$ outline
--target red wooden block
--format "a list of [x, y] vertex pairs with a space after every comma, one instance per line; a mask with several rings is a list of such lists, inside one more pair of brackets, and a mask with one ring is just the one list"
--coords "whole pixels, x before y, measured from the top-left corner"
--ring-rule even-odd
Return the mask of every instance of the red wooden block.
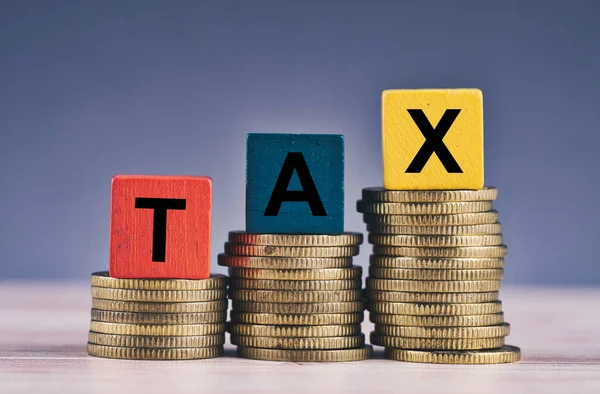
[[109, 273], [111, 277], [122, 278], [166, 278], [205, 279], [210, 277], [210, 242], [212, 199], [212, 179], [208, 177], [176, 176], [152, 176], [120, 175], [113, 178], [112, 183], [110, 257]]

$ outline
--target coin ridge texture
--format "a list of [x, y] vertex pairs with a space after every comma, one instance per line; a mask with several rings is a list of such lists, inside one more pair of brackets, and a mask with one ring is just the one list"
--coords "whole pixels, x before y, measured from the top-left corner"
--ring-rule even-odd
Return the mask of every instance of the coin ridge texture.
[[249, 347], [279, 349], [295, 349], [299, 350], [310, 349], [341, 349], [356, 348], [364, 346], [366, 337], [362, 334], [352, 336], [332, 337], [268, 337], [232, 335], [230, 337], [230, 342], [234, 345]]
[[442, 270], [428, 269], [410, 269], [382, 268], [369, 266], [369, 273], [370, 277], [385, 279], [418, 280], [452, 281], [461, 280], [499, 280], [503, 279], [503, 269], [462, 270], [440, 269]]
[[480, 235], [484, 235], [501, 234], [502, 230], [502, 223], [492, 223], [488, 224], [467, 225], [459, 226], [410, 226], [378, 224], [367, 224], [367, 231], [372, 234], [377, 235], [434, 235], [457, 236]]
[[231, 277], [251, 279], [289, 280], [330, 280], [353, 279], [362, 278], [362, 267], [358, 266], [353, 266], [348, 268], [313, 269], [307, 270], [264, 269], [242, 268], [229, 268], [229, 273]]
[[483, 315], [447, 315], [427, 316], [403, 315], [393, 315], [374, 313], [369, 313], [369, 320], [377, 325], [378, 324], [393, 326], [426, 327], [430, 328], [435, 327], [470, 327], [494, 325], [500, 324], [504, 322], [504, 315], [501, 311], [500, 313]]
[[365, 304], [363, 301], [341, 302], [317, 303], [272, 303], [243, 301], [232, 301], [233, 309], [239, 312], [261, 313], [282, 314], [333, 314], [354, 313], [363, 312], [365, 309]]
[[436, 293], [453, 293], [476, 292], [487, 292], [498, 291], [500, 288], [500, 281], [498, 280], [461, 281], [432, 281], [410, 280], [386, 279], [381, 279], [376, 283], [380, 283], [383, 281], [394, 282], [389, 284], [388, 283], [389, 288], [394, 288], [401, 289], [398, 291], [413, 292]]
[[481, 303], [458, 303], [454, 304], [440, 303], [402, 303], [380, 302], [369, 301], [366, 308], [371, 312], [387, 314], [414, 315], [477, 315], [497, 313], [502, 312], [502, 305], [501, 301]]
[[227, 318], [227, 311], [191, 313], [163, 313], [131, 312], [105, 311], [96, 309], [91, 309], [91, 319], [97, 321], [117, 323], [140, 324], [159, 324], [163, 325], [174, 324], [193, 324], [214, 323], [225, 322]]
[[409, 247], [389, 246], [373, 245], [373, 254], [377, 254], [391, 256], [433, 257], [455, 258], [486, 257], [505, 257], [507, 254], [507, 245], [470, 247]]
[[359, 251], [359, 246], [332, 246], [328, 247], [322, 246], [318, 247], [284, 246], [275, 246], [234, 244], [227, 242], [225, 245], [225, 253], [229, 255], [256, 256], [291, 257], [309, 258], [310, 257], [348, 257], [358, 255]]
[[375, 325], [375, 332], [381, 335], [388, 336], [408, 337], [419, 338], [445, 339], [468, 338], [480, 338], [503, 337], [508, 336], [510, 332], [510, 326], [507, 322], [499, 325], [480, 327], [420, 327], [384, 325], [378, 324]]
[[397, 348], [420, 349], [445, 350], [474, 350], [498, 348], [504, 345], [504, 337], [484, 338], [460, 338], [448, 339], [418, 338], [391, 336], [382, 335], [372, 332], [370, 336], [370, 340], [371, 344], [380, 346]]
[[105, 358], [126, 359], [153, 360], [174, 360], [199, 359], [219, 357], [224, 354], [224, 350], [223, 346], [194, 348], [142, 348], [120, 347], [106, 346], [88, 343], [87, 348], [88, 355]]
[[363, 298], [362, 290], [358, 289], [354, 290], [324, 291], [280, 291], [258, 290], [234, 289], [229, 289], [229, 295], [230, 299], [238, 301], [270, 302], [297, 303], [340, 302], [358, 301]]
[[117, 289], [150, 290], [168, 291], [169, 290], [197, 290], [224, 289], [227, 285], [227, 276], [220, 274], [211, 274], [211, 277], [207, 279], [192, 280], [180, 279], [130, 279], [114, 278], [110, 277], [108, 271], [91, 273], [91, 286]]
[[165, 336], [196, 336], [218, 334], [224, 333], [226, 329], [225, 323], [190, 324], [184, 325], [171, 325], [139, 324], [115, 323], [104, 322], [90, 321], [90, 331], [107, 334], [130, 335]]
[[[372, 284], [379, 279], [367, 278], [367, 289], [365, 292], [365, 297], [371, 301], [396, 302], [436, 303], [476, 303], [496, 301], [500, 298], [498, 291], [484, 292], [450, 293], [409, 292], [395, 289], [393, 284], [390, 285], [378, 283]], [[393, 290], [384, 290], [389, 287]], [[390, 282], [390, 280], [381, 280], [383, 281]]]
[[230, 313], [231, 319], [231, 323], [239, 323], [263, 325], [292, 325], [296, 326], [315, 325], [338, 325], [357, 324], [362, 322], [364, 318], [363, 312], [358, 313], [322, 314], [276, 314], [260, 313], [240, 312], [233, 310]]
[[88, 335], [88, 342], [100, 345], [120, 347], [145, 348], [188, 348], [209, 347], [222, 346], [225, 342], [225, 334], [218, 334], [198, 336], [151, 336], [129, 335], [106, 334], [90, 331]]
[[449, 364], [495, 364], [516, 362], [520, 360], [521, 352], [517, 346], [505, 345], [496, 349], [472, 351], [454, 351], [432, 350], [428, 351], [422, 350], [398, 349], [394, 348], [385, 348], [384, 355], [385, 358], [399, 361], [428, 363]]
[[363, 236], [361, 233], [349, 232], [337, 235], [305, 234], [253, 234], [242, 231], [230, 231], [228, 241], [235, 244], [283, 246], [351, 246], [360, 245], [363, 241]]
[[153, 302], [184, 302], [211, 301], [222, 300], [226, 298], [227, 291], [224, 289], [200, 290], [170, 290], [166, 291], [160, 290], [143, 290], [121, 289], [98, 287], [91, 286], [92, 297], [96, 298], [117, 300], [124, 301]]
[[246, 289], [269, 290], [300, 291], [329, 291], [342, 290], [361, 289], [361, 279], [320, 280], [281, 280], [259, 279], [251, 279], [232, 277], [230, 280], [230, 289]]
[[453, 202], [439, 202], [429, 203], [423, 202], [415, 203], [405, 202], [407, 203], [378, 202], [359, 200], [357, 203], [357, 211], [360, 213], [383, 215], [444, 215], [464, 213], [474, 213], [490, 211], [492, 208], [492, 201]]
[[369, 243], [376, 245], [385, 246], [423, 247], [465, 247], [494, 246], [501, 245], [504, 237], [500, 234], [494, 235], [468, 235], [464, 236], [454, 235], [450, 235], [446, 236], [442, 235], [377, 235], [369, 234], [368, 239]]
[[200, 302], [142, 302], [130, 301], [108, 300], [97, 298], [92, 298], [92, 308], [100, 310], [123, 312], [163, 313], [194, 313], [213, 312], [226, 311], [228, 306], [228, 302], [225, 298], [224, 300]]
[[496, 187], [485, 187], [478, 190], [415, 190], [405, 191], [389, 190], [379, 187], [362, 188], [362, 199], [365, 201], [390, 202], [430, 202], [473, 201], [489, 201], [497, 199], [498, 191]]
[[239, 357], [262, 360], [275, 361], [302, 362], [339, 362], [360, 361], [372, 358], [373, 352], [372, 346], [368, 345], [364, 345], [363, 347], [354, 349], [322, 350], [293, 350], [271, 349], [266, 349], [246, 347], [237, 347], [237, 354]]
[[391, 215], [369, 214], [363, 214], [363, 221], [368, 224], [404, 225], [419, 226], [445, 226], [468, 225], [496, 223], [498, 219], [498, 212], [494, 210], [485, 212], [469, 213], [442, 215]]
[[446, 269], [498, 269], [504, 267], [504, 258], [446, 258], [424, 257], [388, 256], [374, 254], [370, 256], [370, 267], [385, 268], [412, 269], [435, 269], [439, 270]]
[[218, 254], [218, 264], [221, 266], [245, 268], [274, 269], [292, 269], [296, 270], [301, 269], [330, 268], [351, 268], [353, 260], [352, 257], [328, 257], [324, 258], [310, 257], [279, 257], [257, 256], [232, 256], [224, 254]]
[[246, 336], [271, 337], [332, 337], [355, 336], [361, 334], [361, 328], [360, 324], [339, 325], [313, 326], [290, 326], [268, 325], [260, 325], [236, 323], [228, 323], [228, 332], [233, 335]]

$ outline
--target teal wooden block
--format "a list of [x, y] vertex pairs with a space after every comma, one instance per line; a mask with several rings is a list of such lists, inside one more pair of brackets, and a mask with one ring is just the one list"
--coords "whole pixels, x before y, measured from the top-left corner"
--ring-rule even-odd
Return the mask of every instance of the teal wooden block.
[[247, 135], [246, 211], [246, 231], [252, 233], [321, 234], [339, 234], [344, 232], [344, 135], [306, 134], [272, 134], [252, 133]]

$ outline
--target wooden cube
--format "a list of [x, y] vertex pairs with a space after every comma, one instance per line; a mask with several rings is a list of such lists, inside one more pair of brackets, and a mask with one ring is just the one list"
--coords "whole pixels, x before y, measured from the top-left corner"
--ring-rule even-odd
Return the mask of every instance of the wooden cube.
[[337, 234], [344, 232], [344, 140], [342, 135], [306, 134], [248, 134], [247, 139], [246, 225], [246, 230], [251, 233], [274, 233]]
[[382, 93], [382, 115], [384, 187], [391, 190], [479, 189], [484, 185], [483, 116], [483, 104], [481, 91], [477, 89], [435, 89], [431, 90], [387, 90]]
[[166, 278], [205, 279], [210, 277], [210, 243], [212, 200], [212, 179], [207, 177], [119, 175], [113, 178], [112, 183], [110, 256], [109, 275], [118, 278]]

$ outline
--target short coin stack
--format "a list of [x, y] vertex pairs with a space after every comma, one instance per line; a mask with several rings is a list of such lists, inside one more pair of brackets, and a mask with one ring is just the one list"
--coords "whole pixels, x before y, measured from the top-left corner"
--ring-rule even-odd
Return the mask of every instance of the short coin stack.
[[362, 268], [352, 265], [352, 256], [357, 255], [363, 239], [361, 234], [347, 233], [335, 235], [252, 234], [244, 232], [230, 232], [229, 241], [225, 245], [225, 254], [219, 255], [218, 263], [229, 268], [230, 280], [229, 297], [234, 301], [228, 328], [231, 338], [231, 343], [238, 346], [238, 357], [277, 361], [314, 362], [356, 361], [371, 358], [372, 348], [366, 345], [361, 329], [365, 308], [361, 286]]
[[497, 189], [428, 191], [395, 191], [378, 188], [365, 188], [357, 205], [358, 211], [362, 213], [369, 232], [369, 242], [374, 245], [366, 286], [367, 308], [370, 312], [370, 320], [375, 323], [375, 330], [371, 335], [371, 343], [385, 347], [385, 356], [390, 359], [415, 362], [474, 364], [514, 362], [520, 359], [520, 348], [504, 345], [504, 337], [509, 334], [509, 325], [505, 323], [498, 292], [503, 275], [504, 257], [508, 251], [502, 243], [501, 226], [497, 221], [498, 213], [492, 209], [492, 202], [497, 196]]
[[88, 339], [88, 354], [100, 357], [126, 359], [169, 360], [199, 359], [223, 356], [225, 336], [225, 325], [227, 314], [227, 277], [223, 275], [211, 275], [210, 279], [198, 280], [166, 279], [119, 279], [110, 277], [106, 271], [92, 274], [92, 296], [91, 327]]

